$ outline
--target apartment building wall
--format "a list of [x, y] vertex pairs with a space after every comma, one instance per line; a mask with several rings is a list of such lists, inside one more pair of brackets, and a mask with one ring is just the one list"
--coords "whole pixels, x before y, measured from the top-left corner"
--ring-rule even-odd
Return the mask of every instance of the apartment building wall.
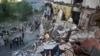
[[[83, 0], [83, 6], [89, 6], [91, 8], [95, 8], [98, 4], [100, 7], [100, 0]], [[71, 3], [71, 1], [73, 2], [75, 0], [54, 0], [55, 1], [59, 2], [63, 1], [65, 3]]]

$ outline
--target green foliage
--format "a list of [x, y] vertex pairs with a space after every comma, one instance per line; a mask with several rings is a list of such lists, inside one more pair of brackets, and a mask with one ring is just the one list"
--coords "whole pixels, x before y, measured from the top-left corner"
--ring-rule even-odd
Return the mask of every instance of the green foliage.
[[12, 14], [14, 11], [13, 7], [11, 5], [8, 1], [9, 0], [3, 0], [2, 4], [1, 2], [2, 6], [2, 9], [4, 13], [5, 18], [6, 17], [9, 17], [11, 14], [12, 16]]
[[16, 3], [11, 3], [7, 1], [9, 0], [2, 0], [2, 3], [0, 5], [0, 21], [10, 20], [14, 19], [15, 21], [15, 19], [25, 21], [23, 20], [27, 20], [27, 16], [31, 14], [32, 14], [32, 6], [26, 2], [24, 1]]
[[32, 14], [32, 6], [26, 2], [24, 1], [17, 3], [17, 7], [16, 5], [17, 9], [17, 12], [20, 14], [19, 18], [20, 16], [21, 21], [28, 20], [26, 19], [28, 15]]
[[13, 17], [13, 14], [15, 10], [12, 6], [12, 4], [7, 1], [9, 0], [2, 0], [2, 3], [0, 3], [0, 22], [3, 21], [8, 21], [10, 17]]
[[0, 4], [0, 17], [3, 17], [4, 12], [2, 8], [2, 4]]
[[17, 9], [19, 13], [26, 15], [28, 15], [32, 13], [32, 6], [29, 6], [31, 5], [24, 1], [22, 2], [17, 3]]

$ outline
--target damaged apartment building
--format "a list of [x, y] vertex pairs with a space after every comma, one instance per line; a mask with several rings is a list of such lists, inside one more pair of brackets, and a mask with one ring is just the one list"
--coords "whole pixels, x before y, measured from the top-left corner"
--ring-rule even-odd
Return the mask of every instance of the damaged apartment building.
[[[43, 1], [38, 3], [38, 1], [37, 0], [38, 6], [35, 5], [37, 9], [39, 5], [39, 3], [43, 3], [42, 5], [40, 4], [40, 6], [44, 6], [44, 9], [42, 14], [40, 18], [37, 14], [37, 17], [39, 17], [38, 20], [34, 21], [35, 20], [31, 20], [28, 22], [24, 22], [21, 32], [24, 37], [22, 41], [22, 39], [16, 39], [19, 41], [12, 41], [11, 43], [11, 39], [8, 38], [7, 42], [10, 42], [8, 43], [11, 47], [12, 46], [11, 50], [15, 48], [12, 47], [16, 47], [16, 44], [20, 45], [22, 42], [23, 46], [23, 47], [13, 51], [11, 53], [12, 56], [100, 56], [100, 0], [43, 0]], [[0, 40], [2, 44], [1, 47], [4, 46], [5, 46], [5, 41], [3, 41], [4, 37], [6, 36], [1, 35], [1, 38], [2, 40]], [[27, 45], [25, 41], [29, 39], [30, 38], [31, 41], [30, 42], [29, 40]], [[31, 22], [33, 24], [27, 24]], [[32, 7], [34, 7], [35, 8], [33, 4]], [[32, 36], [35, 35], [36, 33], [36, 36]], [[30, 35], [32, 37], [29, 37]], [[34, 40], [32, 39], [33, 37], [34, 39]], [[32, 29], [34, 30], [29, 30]], [[34, 16], [33, 18], [35, 18]], [[15, 27], [14, 29], [16, 29]], [[16, 43], [13, 43], [14, 42]]]

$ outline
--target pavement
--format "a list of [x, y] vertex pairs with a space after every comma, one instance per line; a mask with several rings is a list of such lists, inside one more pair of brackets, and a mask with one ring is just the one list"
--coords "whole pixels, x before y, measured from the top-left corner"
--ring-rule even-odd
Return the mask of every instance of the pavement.
[[[36, 35], [39, 34], [39, 29], [38, 29], [34, 31], [30, 31], [30, 28], [28, 26], [25, 32], [24, 43], [24, 45], [16, 46], [15, 46], [11, 49], [10, 50], [9, 46], [0, 46], [0, 56], [12, 56], [12, 52], [15, 51], [19, 50], [25, 47], [31, 42], [33, 41], [33, 42], [37, 39]], [[39, 5], [40, 7], [39, 6], [39, 10], [42, 6], [44, 4], [41, 2], [42, 5], [40, 6], [40, 3], [37, 7], [37, 5], [38, 3], [36, 4], [37, 8]], [[30, 0], [30, 2], [33, 1], [39, 2], [40, 1], [34, 0]], [[41, 56], [39, 53], [38, 55], [34, 55], [37, 56]], [[20, 23], [15, 23], [18, 25]], [[9, 25], [11, 24], [6, 24]], [[32, 6], [34, 6], [33, 4]]]
[[0, 46], [0, 56], [12, 56], [12, 52], [15, 51], [20, 50], [20, 49], [25, 47], [31, 42], [36, 40], [37, 39], [36, 36], [39, 32], [39, 29], [38, 29], [34, 31], [30, 31], [29, 32], [30, 28], [27, 28], [27, 32], [26, 30], [24, 40], [24, 45], [16, 46], [15, 46], [11, 49], [7, 46]]

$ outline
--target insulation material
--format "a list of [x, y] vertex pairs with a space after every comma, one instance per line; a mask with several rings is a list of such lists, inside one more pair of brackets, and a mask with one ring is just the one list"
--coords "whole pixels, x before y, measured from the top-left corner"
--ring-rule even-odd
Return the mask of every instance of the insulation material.
[[62, 5], [61, 4], [60, 9], [62, 9], [65, 15], [66, 20], [69, 19], [69, 18], [71, 14], [71, 7]]
[[57, 19], [57, 15], [58, 11], [59, 11], [58, 6], [57, 4], [54, 4], [52, 5], [53, 9], [53, 15], [54, 13], [53, 19], [56, 20]]
[[66, 7], [65, 11], [66, 9], [65, 14], [66, 19], [68, 19], [70, 17], [71, 13], [71, 7]]
[[58, 10], [58, 5], [56, 4], [52, 4], [53, 10], [54, 15], [57, 14], [59, 9]]
[[64, 12], [66, 20], [69, 19], [69, 18], [71, 14], [71, 7], [62, 5], [57, 4], [53, 4], [53, 10], [55, 17], [57, 15], [59, 10], [62, 10]]

